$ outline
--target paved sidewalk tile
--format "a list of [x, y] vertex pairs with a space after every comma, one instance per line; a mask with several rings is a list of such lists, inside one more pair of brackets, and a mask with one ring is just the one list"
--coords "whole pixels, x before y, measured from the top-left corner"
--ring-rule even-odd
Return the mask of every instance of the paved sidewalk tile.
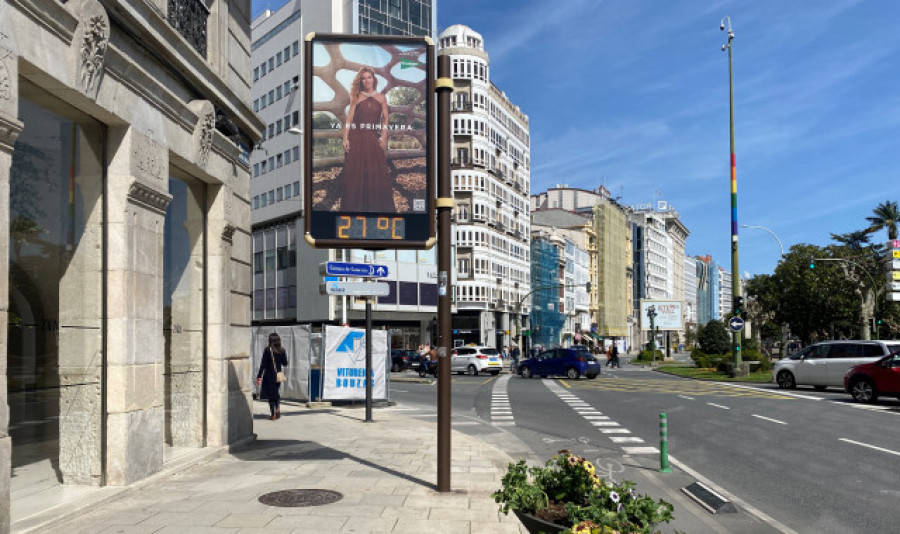
[[[286, 404], [282, 419], [274, 422], [258, 417], [255, 422], [256, 441], [240, 450], [224, 453], [164, 478], [124, 490], [113, 499], [36, 531], [60, 534], [103, 533], [193, 533], [272, 534], [301, 532], [418, 533], [424, 532], [504, 534], [524, 532], [515, 516], [501, 516], [489, 493], [495, 491], [511, 457], [475, 438], [454, 431], [451, 483], [451, 493], [436, 492], [437, 451], [435, 426], [396, 413], [375, 411], [375, 423], [365, 423], [363, 411], [351, 408], [312, 410]], [[301, 507], [276, 507], [259, 503], [259, 496], [270, 492], [294, 489], [315, 489], [339, 492], [342, 499], [328, 505]]]

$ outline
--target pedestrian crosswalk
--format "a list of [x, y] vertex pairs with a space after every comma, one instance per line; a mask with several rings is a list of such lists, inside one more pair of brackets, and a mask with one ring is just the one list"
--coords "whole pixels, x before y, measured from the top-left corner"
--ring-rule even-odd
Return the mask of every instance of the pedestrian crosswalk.
[[491, 409], [490, 416], [492, 425], [497, 426], [515, 426], [514, 419], [508, 395], [507, 386], [511, 375], [505, 375], [496, 380], [492, 392]]
[[594, 408], [570, 391], [562, 387], [556, 380], [546, 380], [542, 381], [550, 391], [598, 430], [600, 434], [606, 437], [614, 444], [623, 445], [622, 449], [624, 453], [633, 455], [644, 454], [658, 454], [659, 450], [655, 447], [645, 446], [630, 446], [630, 444], [643, 444], [644, 440], [637, 436], [630, 435], [632, 432], [598, 410]]

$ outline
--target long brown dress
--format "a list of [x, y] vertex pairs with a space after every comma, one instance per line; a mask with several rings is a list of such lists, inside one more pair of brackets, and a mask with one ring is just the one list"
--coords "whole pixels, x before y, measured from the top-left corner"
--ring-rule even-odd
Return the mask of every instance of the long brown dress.
[[348, 136], [350, 150], [345, 155], [343, 175], [343, 191], [340, 211], [376, 212], [396, 212], [393, 197], [393, 185], [385, 153], [379, 144], [379, 139], [383, 130], [375, 129], [382, 124], [382, 106], [373, 97], [361, 97], [355, 108], [352, 124]]

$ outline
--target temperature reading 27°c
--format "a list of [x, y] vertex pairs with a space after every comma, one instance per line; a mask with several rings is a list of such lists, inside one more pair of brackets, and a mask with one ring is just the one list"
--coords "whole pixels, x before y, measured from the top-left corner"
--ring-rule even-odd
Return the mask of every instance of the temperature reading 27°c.
[[357, 215], [340, 215], [336, 221], [337, 239], [384, 240], [405, 240], [405, 221], [403, 217], [373, 217]]

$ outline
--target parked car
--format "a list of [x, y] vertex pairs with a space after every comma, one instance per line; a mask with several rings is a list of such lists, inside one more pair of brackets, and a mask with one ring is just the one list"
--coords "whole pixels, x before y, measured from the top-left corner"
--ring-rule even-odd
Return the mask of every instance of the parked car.
[[451, 372], [465, 373], [471, 375], [477, 375], [481, 372], [489, 372], [493, 375], [498, 375], [502, 368], [502, 363], [501, 356], [498, 350], [492, 347], [478, 346], [464, 346], [454, 348], [451, 353]]
[[391, 372], [400, 372], [412, 368], [413, 363], [411, 358], [415, 351], [399, 349], [391, 349], [391, 356], [392, 359]]
[[813, 344], [775, 363], [772, 372], [774, 381], [783, 389], [792, 389], [799, 385], [810, 385], [819, 391], [830, 387], [844, 388], [844, 377], [850, 369], [857, 365], [874, 362], [887, 355], [900, 350], [900, 341], [886, 341], [840, 340], [838, 341], [825, 341]]
[[590, 380], [601, 374], [601, 364], [590, 352], [586, 347], [576, 346], [567, 348], [556, 348], [544, 351], [533, 357], [520, 362], [518, 366], [519, 374], [524, 378], [529, 378], [538, 375], [544, 378], [551, 375], [564, 376], [571, 379], [576, 379], [583, 375]]
[[855, 366], [844, 376], [844, 388], [857, 402], [868, 403], [875, 402], [882, 395], [895, 395], [900, 401], [900, 353], [894, 353], [875, 362]]

